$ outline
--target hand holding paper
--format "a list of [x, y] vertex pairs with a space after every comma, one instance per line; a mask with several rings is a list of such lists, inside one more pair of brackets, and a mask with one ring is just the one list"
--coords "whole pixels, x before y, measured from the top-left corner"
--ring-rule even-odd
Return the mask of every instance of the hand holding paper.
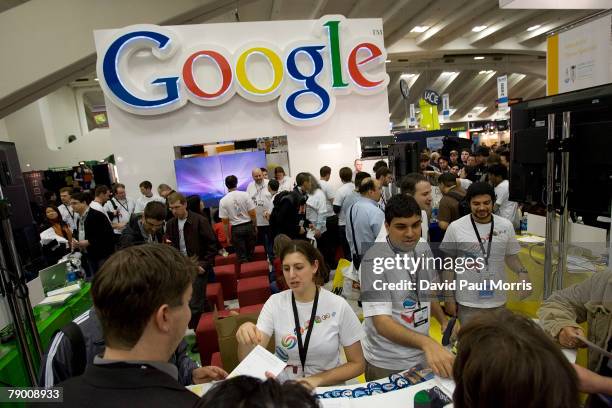
[[277, 376], [283, 371], [287, 364], [261, 346], [257, 345], [235, 369], [229, 374], [227, 378], [232, 378], [241, 375], [248, 375], [265, 381], [269, 375], [267, 377], [266, 372]]

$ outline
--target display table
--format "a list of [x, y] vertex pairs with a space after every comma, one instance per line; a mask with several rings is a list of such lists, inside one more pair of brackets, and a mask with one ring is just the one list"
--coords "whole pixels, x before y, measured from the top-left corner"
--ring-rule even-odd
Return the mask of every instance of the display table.
[[[35, 306], [33, 310], [43, 349], [43, 352], [45, 352], [55, 332], [59, 330], [68, 323], [90, 308], [92, 304], [90, 293], [90, 283], [84, 283], [81, 290], [68, 299], [64, 304], [52, 306]], [[16, 386], [28, 386], [29, 382], [24, 365], [16, 340], [13, 340], [5, 344], [0, 345], [0, 380], [4, 383]], [[36, 361], [37, 367], [41, 361]]]

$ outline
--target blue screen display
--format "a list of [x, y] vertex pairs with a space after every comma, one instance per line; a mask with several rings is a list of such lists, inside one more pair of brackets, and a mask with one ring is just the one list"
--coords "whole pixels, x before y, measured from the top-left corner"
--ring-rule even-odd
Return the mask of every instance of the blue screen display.
[[264, 150], [263, 151], [248, 152], [183, 159], [174, 160], [177, 183], [177, 190], [186, 196], [193, 195], [199, 195], [207, 207], [217, 207], [220, 200], [227, 192], [224, 182], [226, 177], [233, 174], [238, 178], [238, 190], [245, 191], [247, 186], [252, 180], [252, 169], [266, 167], [266, 158]]

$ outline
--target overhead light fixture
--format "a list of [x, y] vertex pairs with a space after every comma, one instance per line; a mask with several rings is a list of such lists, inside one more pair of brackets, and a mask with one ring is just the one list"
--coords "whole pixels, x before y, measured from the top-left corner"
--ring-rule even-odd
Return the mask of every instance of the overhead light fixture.
[[445, 75], [449, 76], [458, 74], [458, 72], [450, 71], [445, 71], [441, 73], [444, 75]]
[[474, 56], [474, 58], [472, 59], [477, 60], [482, 60], [486, 58], [483, 56]]
[[486, 29], [489, 26], [484, 25], [480, 25], [478, 26], [474, 26], [472, 29], [473, 32], [477, 32], [477, 33], [482, 31]]
[[410, 32], [421, 33], [426, 31], [431, 27], [427, 26], [416, 26], [410, 30], [412, 31]]
[[94, 77], [94, 81], [98, 81], [100, 80], [96, 77], [95, 79]]
[[528, 32], [536, 30], [542, 26], [540, 25], [536, 25], [532, 26], [528, 28], [527, 29]]
[[391, 63], [391, 61], [392, 60], [388, 59], [384, 62], [387, 63]]
[[479, 110], [484, 109], [484, 106], [482, 105], [477, 105], [472, 108], [473, 112], [475, 110]]
[[494, 70], [483, 70], [479, 71], [479, 74], [489, 74], [494, 72]]

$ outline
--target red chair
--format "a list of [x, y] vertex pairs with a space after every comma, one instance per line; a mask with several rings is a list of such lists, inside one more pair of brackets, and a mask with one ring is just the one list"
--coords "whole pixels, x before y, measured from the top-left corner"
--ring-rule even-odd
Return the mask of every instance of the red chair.
[[258, 276], [268, 276], [269, 272], [269, 265], [267, 261], [263, 260], [264, 261], [258, 261], [250, 262], [239, 264], [239, 269], [238, 278], [243, 279]]
[[[195, 331], [197, 343], [202, 365], [210, 365], [212, 354], [219, 351], [218, 339], [214, 322], [213, 312], [209, 312], [201, 315], [198, 325]], [[230, 315], [230, 310], [223, 310], [218, 312], [219, 317], [226, 317]]]
[[235, 253], [231, 254], [230, 254], [226, 257], [219, 255], [215, 256], [215, 266], [219, 266], [232, 264], [233, 265], [237, 263], [237, 258]]
[[239, 304], [241, 308], [252, 305], [263, 304], [271, 295], [268, 277], [266, 276], [257, 276], [249, 278], [240, 279], [237, 286], [238, 298]]
[[211, 361], [210, 365], [218, 367], [223, 368], [223, 365], [220, 352], [216, 352], [212, 354]]
[[283, 272], [282, 265], [280, 258], [276, 257], [273, 262], [277, 287], [278, 288], [280, 292], [281, 291], [288, 289], [288, 286], [285, 281]]
[[264, 305], [265, 304], [255, 304], [257, 305], [253, 305], [242, 307], [240, 307], [239, 312], [241, 314], [260, 313]]
[[214, 271], [216, 279], [222, 286], [223, 297], [225, 300], [236, 299], [237, 295], [237, 276], [236, 269], [235, 265], [224, 265], [220, 266], [215, 266]]
[[267, 256], [266, 251], [263, 245], [259, 245], [254, 248], [253, 261], [260, 261], [267, 260]]
[[211, 307], [216, 304], [217, 310], [225, 310], [224, 302], [223, 291], [221, 283], [216, 282], [214, 283], [208, 283], [206, 289], [206, 296], [208, 301]]

